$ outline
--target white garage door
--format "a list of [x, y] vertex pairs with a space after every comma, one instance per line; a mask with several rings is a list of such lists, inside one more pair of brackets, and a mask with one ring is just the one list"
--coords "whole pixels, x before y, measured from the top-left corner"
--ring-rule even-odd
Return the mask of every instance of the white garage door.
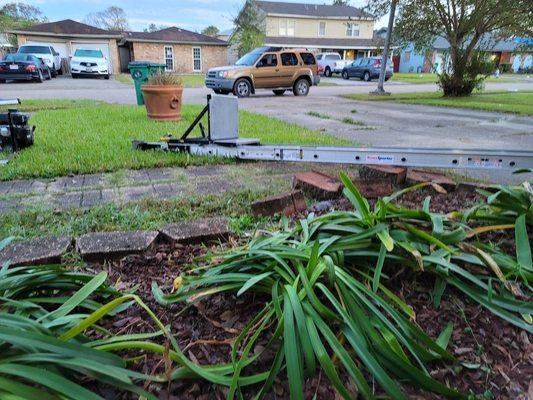
[[74, 54], [75, 50], [77, 49], [100, 50], [101, 50], [104, 56], [107, 57], [110, 66], [110, 70], [112, 70], [111, 60], [110, 56], [109, 45], [108, 43], [90, 42], [72, 42], [72, 53]]
[[67, 50], [67, 45], [64, 41], [63, 43], [57, 42], [53, 42], [29, 41], [25, 44], [32, 45], [49, 45], [51, 46], [60, 54], [61, 58], [68, 58], [69, 54]]

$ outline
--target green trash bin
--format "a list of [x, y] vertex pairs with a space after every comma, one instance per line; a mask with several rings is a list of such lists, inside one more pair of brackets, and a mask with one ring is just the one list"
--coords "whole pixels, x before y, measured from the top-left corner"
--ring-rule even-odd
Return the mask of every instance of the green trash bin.
[[165, 64], [160, 64], [147, 61], [133, 61], [128, 64], [128, 68], [132, 77], [134, 81], [135, 88], [137, 100], [137, 105], [144, 105], [144, 100], [141, 89], [141, 86], [148, 81], [148, 78], [153, 74], [159, 71], [164, 71], [165, 67]]

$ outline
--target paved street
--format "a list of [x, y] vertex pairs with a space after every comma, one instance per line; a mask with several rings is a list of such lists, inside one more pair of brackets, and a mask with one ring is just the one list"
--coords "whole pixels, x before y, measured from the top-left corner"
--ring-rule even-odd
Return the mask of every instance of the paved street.
[[[282, 97], [274, 97], [270, 91], [260, 91], [256, 96], [238, 101], [240, 108], [274, 117], [313, 129], [317, 129], [368, 146], [423, 147], [504, 149], [533, 149], [533, 117], [522, 117], [511, 114], [393, 103], [374, 103], [355, 101], [339, 97], [343, 94], [356, 93], [367, 93], [376, 86], [376, 82], [368, 83], [352, 80], [348, 84], [340, 79], [329, 79], [328, 82], [346, 83], [342, 85], [312, 88], [309, 97], [295, 98], [290, 92]], [[67, 76], [40, 84], [32, 83], [2, 84], [2, 97], [19, 97], [23, 100], [41, 98], [95, 99], [112, 103], [135, 104], [134, 87], [113, 80], [79, 79], [74, 81]], [[533, 81], [528, 78], [510, 83], [486, 83], [486, 90], [533, 90]], [[389, 82], [386, 89], [394, 93], [436, 90], [436, 84], [410, 84]], [[205, 96], [211, 92], [204, 88], [185, 88], [184, 93], [184, 103], [205, 103]], [[495, 175], [475, 173], [475, 177], [482, 179], [500, 178]], [[309, 111], [328, 115], [328, 119], [308, 115]], [[356, 122], [352, 125], [341, 120], [348, 116]], [[241, 132], [241, 136], [245, 137], [247, 132]]]

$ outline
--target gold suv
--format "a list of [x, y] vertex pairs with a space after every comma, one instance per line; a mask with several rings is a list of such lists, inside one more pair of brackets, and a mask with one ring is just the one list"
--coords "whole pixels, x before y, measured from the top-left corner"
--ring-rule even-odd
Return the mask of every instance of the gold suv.
[[258, 47], [238, 60], [235, 65], [209, 69], [205, 79], [206, 87], [213, 89], [215, 93], [222, 94], [232, 93], [239, 97], [247, 97], [258, 89], [271, 89], [277, 97], [283, 95], [288, 90], [292, 90], [295, 96], [306, 96], [311, 86], [318, 85], [320, 79], [317, 69], [317, 63], [313, 54], [307, 50], [297, 49], [284, 49], [268, 47]]

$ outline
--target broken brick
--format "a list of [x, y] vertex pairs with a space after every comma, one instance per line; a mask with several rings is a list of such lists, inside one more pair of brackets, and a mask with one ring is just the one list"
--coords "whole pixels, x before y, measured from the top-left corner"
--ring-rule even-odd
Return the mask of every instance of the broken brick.
[[451, 191], [455, 190], [456, 184], [453, 180], [446, 176], [441, 174], [420, 170], [409, 170], [407, 173], [406, 182], [410, 185], [428, 182], [435, 183], [443, 187], [447, 191]]
[[291, 193], [287, 193], [275, 196], [269, 197], [263, 200], [257, 201], [252, 204], [252, 212], [254, 216], [272, 216], [278, 214], [282, 214], [288, 216], [305, 211], [307, 207], [305, 201], [302, 191], [295, 191]]
[[375, 181], [369, 182], [362, 181], [354, 181], [354, 184], [364, 197], [368, 199], [374, 199], [383, 197], [391, 195], [393, 191], [392, 183], [388, 180]]
[[158, 231], [134, 231], [132, 232], [105, 232], [89, 233], [81, 236], [76, 239], [76, 247], [78, 252], [85, 261], [100, 261], [118, 259], [130, 254], [140, 254], [154, 247], [159, 233]]
[[196, 244], [217, 241], [225, 241], [229, 238], [230, 232], [227, 218], [206, 218], [196, 220], [171, 224], [167, 225], [160, 230], [162, 237], [162, 239], [172, 244]]
[[294, 176], [293, 183], [294, 188], [302, 190], [310, 197], [320, 200], [334, 199], [340, 196], [343, 186], [341, 182], [334, 178], [317, 171], [306, 172], [298, 173]]
[[11, 266], [35, 265], [52, 264], [60, 263], [63, 255], [70, 249], [72, 242], [72, 237], [41, 237], [28, 240], [23, 242], [10, 244], [0, 251], [0, 268], [5, 262], [9, 262]]
[[376, 180], [380, 181], [385, 180], [390, 180], [393, 185], [400, 185], [404, 183], [407, 175], [407, 168], [403, 167], [384, 165], [364, 165], [359, 170], [359, 176], [362, 181], [371, 181]]

